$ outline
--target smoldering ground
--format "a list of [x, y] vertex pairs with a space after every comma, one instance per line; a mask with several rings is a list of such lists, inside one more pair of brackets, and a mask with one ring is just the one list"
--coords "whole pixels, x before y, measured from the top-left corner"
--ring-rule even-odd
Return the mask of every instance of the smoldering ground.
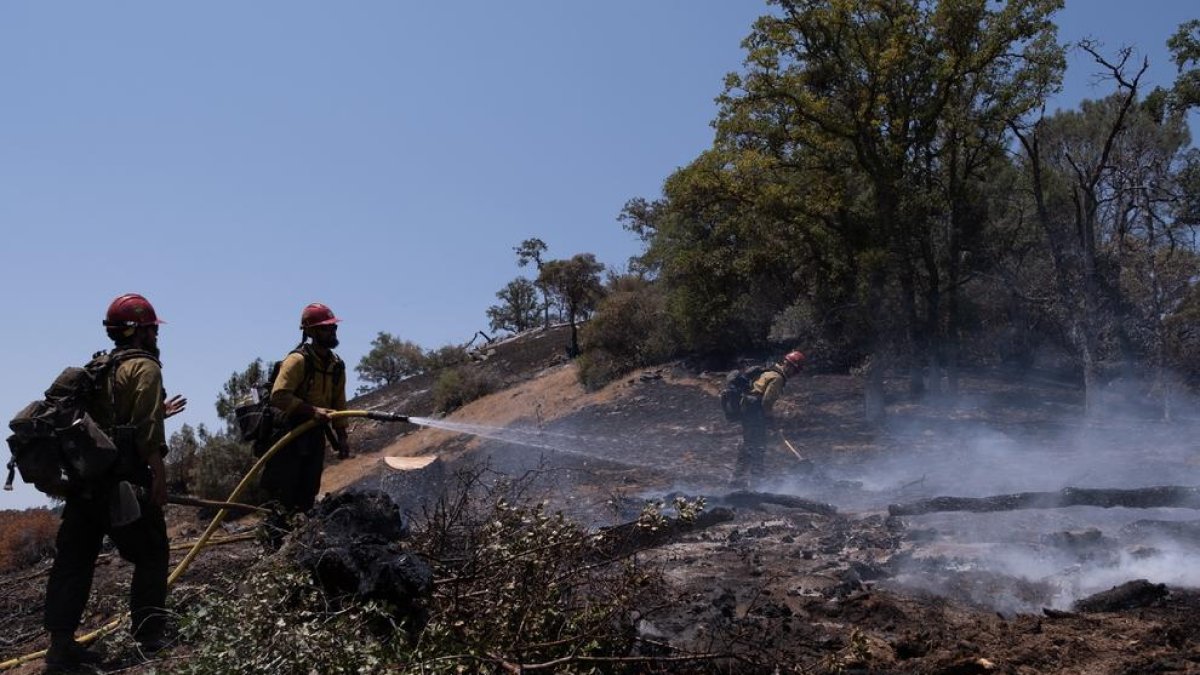
[[[1156, 419], [1153, 406], [1122, 405], [1138, 386], [1109, 393], [1109, 408], [1085, 418], [1077, 390], [1054, 382], [965, 380], [962, 394], [952, 402], [895, 402], [887, 426], [867, 432], [822, 428], [823, 403], [799, 391], [800, 412], [780, 430], [817, 469], [807, 472], [776, 437], [768, 475], [751, 489], [830, 502], [852, 518], [886, 515], [888, 505], [941, 496], [976, 497], [1077, 488], [1135, 489], [1163, 485], [1200, 485], [1200, 464], [1194, 454], [1200, 416], [1176, 405], [1172, 423]], [[998, 513], [942, 513], [903, 517], [908, 536], [904, 552], [891, 565], [892, 583], [954, 597], [1005, 612], [1036, 611], [1042, 607], [1069, 608], [1076, 599], [1138, 577], [1179, 587], [1200, 586], [1197, 541], [1179, 530], [1200, 515], [1189, 509], [1167, 508], [1145, 509], [1074, 506]], [[541, 424], [527, 422], [500, 427], [434, 419], [429, 424], [473, 438], [473, 461], [483, 457], [498, 474], [513, 476], [536, 472], [539, 495], [585, 523], [600, 527], [630, 517], [630, 510], [613, 509], [613, 495], [651, 501], [675, 492], [718, 499], [727, 492], [740, 435], [737, 425], [722, 424], [714, 404], [698, 389], [657, 382], [645, 384], [648, 396]], [[1136, 523], [1178, 523], [1174, 529], [1158, 525], [1135, 527]]]
[[[963, 397], [939, 413], [919, 409], [910, 415], [894, 415], [883, 433], [889, 440], [870, 457], [830, 458], [826, 468], [831, 476], [860, 481], [862, 492], [824, 495], [845, 509], [864, 512], [886, 509], [888, 504], [940, 497], [981, 497], [1036, 492], [1052, 493], [1069, 488], [1132, 490], [1169, 485], [1200, 486], [1200, 459], [1197, 455], [1197, 415], [1177, 398], [1172, 422], [1162, 421], [1154, 405], [1126, 405], [1130, 391], [1145, 391], [1127, 383], [1119, 395], [1109, 396], [1091, 416], [1083, 415], [1077, 392], [1034, 386], [1008, 400], [979, 395]], [[966, 600], [1004, 612], [1037, 611], [1042, 607], [1068, 609], [1080, 598], [1137, 578], [1176, 587], [1200, 587], [1200, 539], [1192, 531], [1200, 513], [1190, 508], [1109, 508], [1073, 506], [992, 513], [936, 513], [903, 517], [911, 539], [911, 560], [897, 567], [893, 583]], [[801, 492], [806, 485], [798, 480], [784, 489]]]

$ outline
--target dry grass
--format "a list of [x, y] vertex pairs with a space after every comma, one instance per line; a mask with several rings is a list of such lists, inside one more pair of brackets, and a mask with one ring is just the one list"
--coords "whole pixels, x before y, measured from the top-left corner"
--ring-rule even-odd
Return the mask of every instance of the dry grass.
[[[587, 392], [579, 382], [575, 364], [568, 364], [549, 369], [544, 375], [469, 403], [446, 417], [451, 421], [501, 427], [518, 422], [548, 423], [578, 411], [585, 407], [614, 400], [629, 386], [627, 382], [618, 381], [596, 392]], [[382, 458], [389, 456], [407, 457], [426, 454], [429, 448], [437, 447], [458, 436], [455, 432], [424, 428], [400, 437], [380, 450], [327, 466], [323, 476], [321, 492], [332, 492], [354, 483], [379, 465]], [[478, 441], [473, 440], [466, 446], [469, 451]]]
[[59, 522], [58, 515], [46, 508], [34, 508], [23, 510], [0, 510], [0, 574], [11, 572], [31, 566], [52, 553]]

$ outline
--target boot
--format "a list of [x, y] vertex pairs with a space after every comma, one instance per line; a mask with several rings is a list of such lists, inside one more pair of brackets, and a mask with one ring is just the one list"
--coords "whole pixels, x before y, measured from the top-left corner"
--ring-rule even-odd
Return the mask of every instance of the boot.
[[155, 637], [137, 638], [138, 648], [142, 656], [146, 658], [153, 657], [163, 650], [170, 646], [170, 642], [164, 637], [160, 635]]
[[100, 665], [104, 660], [103, 656], [98, 652], [90, 649], [76, 642], [72, 634], [52, 634], [51, 639], [51, 644], [45, 656], [46, 673], [63, 673], [76, 672], [83, 667]]
[[137, 644], [142, 657], [147, 658], [152, 657], [170, 645], [165, 636], [165, 617], [160, 614], [152, 614], [142, 619], [137, 625], [133, 633], [133, 637]]

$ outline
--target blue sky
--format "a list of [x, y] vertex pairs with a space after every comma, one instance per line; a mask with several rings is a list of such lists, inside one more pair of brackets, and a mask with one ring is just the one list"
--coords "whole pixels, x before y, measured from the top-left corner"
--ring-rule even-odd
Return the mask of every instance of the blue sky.
[[[213, 403], [224, 379], [256, 357], [278, 358], [297, 341], [299, 309], [312, 300], [328, 303], [343, 319], [340, 353], [353, 367], [379, 330], [431, 347], [463, 342], [487, 325], [485, 313], [497, 290], [519, 273], [511, 248], [532, 235], [547, 241], [551, 258], [592, 251], [604, 263], [621, 267], [639, 245], [615, 220], [627, 198], [658, 196], [663, 179], [708, 146], [723, 75], [741, 65], [740, 41], [766, 5], [755, 0], [616, 0], [604, 3], [465, 0], [457, 3], [260, 1], [74, 3], [30, 0], [0, 3], [0, 294], [10, 315], [2, 346], [9, 359], [0, 393], [0, 412], [12, 414], [42, 391], [61, 368], [107, 346], [99, 323], [109, 299], [127, 291], [144, 293], [168, 322], [160, 336], [168, 390], [189, 396], [191, 409], [168, 424], [215, 422]], [[1200, 15], [1185, 1], [1069, 0], [1059, 19], [1062, 40], [1094, 36], [1107, 46], [1136, 45], [1152, 58], [1151, 83], [1168, 84], [1174, 75], [1163, 44], [1180, 22]], [[1107, 93], [1084, 59], [1075, 56], [1059, 106]], [[18, 491], [0, 494], [0, 509], [42, 503], [18, 480]]]

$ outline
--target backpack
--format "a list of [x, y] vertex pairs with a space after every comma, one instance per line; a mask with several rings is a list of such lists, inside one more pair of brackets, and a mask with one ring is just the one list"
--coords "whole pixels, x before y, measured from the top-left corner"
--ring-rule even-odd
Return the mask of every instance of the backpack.
[[119, 443], [112, 438], [116, 430], [102, 428], [87, 411], [96, 395], [102, 388], [103, 378], [110, 377], [119, 363], [130, 358], [141, 357], [155, 358], [148, 352], [130, 349], [113, 353], [99, 352], [83, 367], [69, 367], [63, 370], [46, 391], [42, 400], [31, 402], [8, 423], [12, 433], [7, 440], [11, 453], [4, 490], [11, 490], [15, 475], [19, 471], [23, 481], [52, 496], [62, 496], [64, 485], [79, 486], [94, 485], [110, 477], [119, 455]]
[[[249, 398], [235, 408], [234, 413], [238, 428], [240, 441], [251, 444], [255, 456], [260, 457], [276, 442], [286, 434], [290, 427], [283, 411], [270, 404], [271, 393], [280, 371], [283, 360], [273, 362], [266, 379], [252, 387]], [[316, 370], [315, 359], [303, 343], [288, 353], [300, 353], [304, 358], [304, 375], [297, 391], [303, 399], [310, 387]], [[344, 373], [344, 362], [334, 354], [333, 372], [335, 376]]]
[[746, 369], [731, 371], [726, 378], [725, 385], [719, 394], [722, 409], [727, 420], [731, 422], [741, 421], [743, 400], [752, 389], [754, 383], [768, 368], [764, 366], [754, 366]]

